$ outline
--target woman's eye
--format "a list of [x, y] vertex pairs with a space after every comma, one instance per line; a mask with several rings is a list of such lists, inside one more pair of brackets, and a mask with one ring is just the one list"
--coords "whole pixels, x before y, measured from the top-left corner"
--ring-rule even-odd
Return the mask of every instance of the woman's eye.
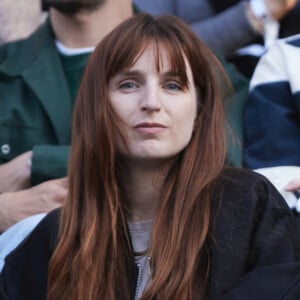
[[165, 88], [172, 91], [181, 91], [182, 89], [180, 85], [176, 83], [168, 83], [164, 85], [164, 89]]
[[120, 84], [119, 87], [121, 89], [131, 89], [136, 88], [138, 87], [136, 83], [132, 82], [124, 82]]

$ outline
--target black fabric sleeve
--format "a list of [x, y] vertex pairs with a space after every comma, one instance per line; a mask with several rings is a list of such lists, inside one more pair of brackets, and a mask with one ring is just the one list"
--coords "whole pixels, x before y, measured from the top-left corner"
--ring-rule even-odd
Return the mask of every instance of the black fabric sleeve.
[[296, 284], [300, 279], [300, 267], [299, 256], [300, 252], [299, 237], [296, 220], [282, 197], [268, 180], [262, 176], [248, 171], [240, 171], [235, 175], [225, 176], [224, 183], [218, 194], [221, 204], [216, 211], [214, 226], [215, 242], [212, 252], [211, 287], [214, 292], [211, 299], [221, 299], [221, 295], [227, 295], [225, 299], [257, 299], [279, 299], [295, 299], [285, 295], [299, 291], [300, 283]]
[[54, 210], [43, 219], [29, 236], [12, 252], [8, 255], [5, 261], [5, 265], [0, 276], [0, 292], [1, 300], [46, 300], [47, 283], [48, 263], [56, 243], [58, 224], [58, 220], [59, 210]]

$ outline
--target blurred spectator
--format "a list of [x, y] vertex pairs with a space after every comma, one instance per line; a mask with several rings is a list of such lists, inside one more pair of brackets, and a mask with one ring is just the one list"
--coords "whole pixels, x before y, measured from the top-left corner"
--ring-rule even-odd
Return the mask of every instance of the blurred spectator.
[[0, 45], [7, 42], [23, 38], [25, 38], [34, 31], [37, 27], [45, 18], [45, 14], [42, 14], [40, 7], [40, 0], [17, 0], [13, 1], [9, 0], [0, 0]]
[[[251, 169], [276, 167], [281, 166], [293, 166], [293, 169], [274, 168], [273, 174], [276, 171], [278, 177], [286, 180], [285, 186], [289, 180], [300, 178], [300, 79], [299, 75], [300, 63], [300, 35], [296, 35], [285, 39], [277, 41], [260, 60], [255, 71], [251, 81], [249, 99], [246, 105], [245, 116], [244, 162], [246, 167]], [[300, 185], [297, 180], [289, 185], [285, 188], [294, 191], [300, 188]], [[300, 198], [296, 194], [294, 198]], [[294, 175], [291, 177], [292, 171]]]
[[[199, 1], [191, 0], [154, 0], [150, 1], [146, 0], [135, 0], [139, 7], [144, 10], [154, 14], [171, 13], [180, 17], [188, 23], [193, 29], [207, 44], [211, 49], [227, 57], [231, 55], [238, 49], [253, 41], [258, 37], [265, 34], [267, 27], [268, 35], [273, 35], [277, 29], [275, 21], [280, 19], [289, 11], [293, 8], [297, 0], [253, 0], [249, 1], [233, 0], [203, 0]], [[247, 76], [252, 72], [247, 70], [242, 69]], [[268, 22], [268, 26], [264, 26], [266, 18]]]
[[71, 114], [81, 76], [88, 58], [94, 47], [109, 31], [122, 21], [133, 14], [131, 0], [81, 0], [68, 2], [61, 0], [42, 0], [43, 7], [50, 7], [49, 19], [42, 25], [27, 39], [5, 44], [0, 49], [0, 191], [0, 233], [19, 220], [34, 214], [48, 211], [62, 204], [67, 191], [66, 179], [62, 178], [66, 175], [70, 138]]
[[[248, 44], [229, 56], [229, 61], [233, 62], [243, 74], [250, 78], [261, 55], [265, 52], [267, 47], [271, 44], [278, 38], [287, 37], [294, 34], [300, 33], [300, 2], [297, 0], [285, 0], [281, 1], [273, 0], [246, 0], [254, 4], [253, 10], [256, 14], [259, 21], [261, 22], [255, 22], [255, 18], [250, 18], [260, 34]], [[214, 0], [210, 0], [216, 13], [223, 13], [241, 1], [242, 0], [228, 0], [222, 1]]]
[[[263, 7], [260, 3], [257, 10], [257, 4], [253, 5], [254, 2], [263, 2], [263, 0], [246, 1], [234, 0], [221, 1], [217, 0], [203, 0], [199, 1], [191, 0], [154, 0], [150, 1], [144, 0], [135, 0], [139, 7], [144, 10], [153, 14], [171, 13], [180, 17], [187, 22], [200, 37], [215, 51], [227, 56], [231, 54], [236, 50], [254, 39], [262, 30], [260, 20], [256, 18], [255, 14], [269, 13], [275, 19], [281, 18], [285, 13], [291, 9], [297, 0], [280, 0], [282, 4], [279, 5], [279, 0], [265, 0], [267, 6]], [[265, 9], [266, 11], [259, 11], [259, 9]]]
[[300, 34], [283, 40], [278, 40], [261, 59], [258, 64], [253, 77], [251, 81], [249, 99], [246, 105], [245, 126], [245, 166], [252, 169], [266, 167], [285, 165], [295, 165], [300, 166], [300, 79], [299, 75], [300, 63]]

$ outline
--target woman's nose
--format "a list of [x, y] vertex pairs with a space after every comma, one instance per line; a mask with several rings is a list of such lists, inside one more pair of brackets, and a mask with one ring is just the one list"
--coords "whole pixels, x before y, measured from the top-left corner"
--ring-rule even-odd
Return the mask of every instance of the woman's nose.
[[147, 87], [145, 90], [145, 92], [142, 99], [141, 100], [141, 110], [151, 112], [160, 111], [161, 107], [161, 98], [159, 90], [159, 88], [155, 87], [151, 86], [153, 87]]

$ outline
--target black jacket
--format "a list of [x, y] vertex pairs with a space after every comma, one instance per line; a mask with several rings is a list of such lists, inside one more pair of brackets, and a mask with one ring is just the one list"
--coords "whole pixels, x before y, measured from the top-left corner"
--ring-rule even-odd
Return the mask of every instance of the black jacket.
[[[208, 294], [208, 300], [251, 300], [259, 300], [300, 299], [300, 249], [297, 249], [297, 238], [296, 222], [284, 201], [275, 189], [264, 177], [247, 171], [237, 170], [228, 170], [222, 175], [214, 193], [213, 206], [213, 227], [214, 241], [211, 251], [211, 267]], [[56, 244], [59, 210], [55, 210], [42, 220], [29, 237], [14, 251], [7, 257], [5, 266], [0, 277], [0, 300], [46, 300], [47, 273], [48, 263]], [[136, 284], [136, 269], [133, 263], [132, 270], [131, 290], [133, 295]]]

